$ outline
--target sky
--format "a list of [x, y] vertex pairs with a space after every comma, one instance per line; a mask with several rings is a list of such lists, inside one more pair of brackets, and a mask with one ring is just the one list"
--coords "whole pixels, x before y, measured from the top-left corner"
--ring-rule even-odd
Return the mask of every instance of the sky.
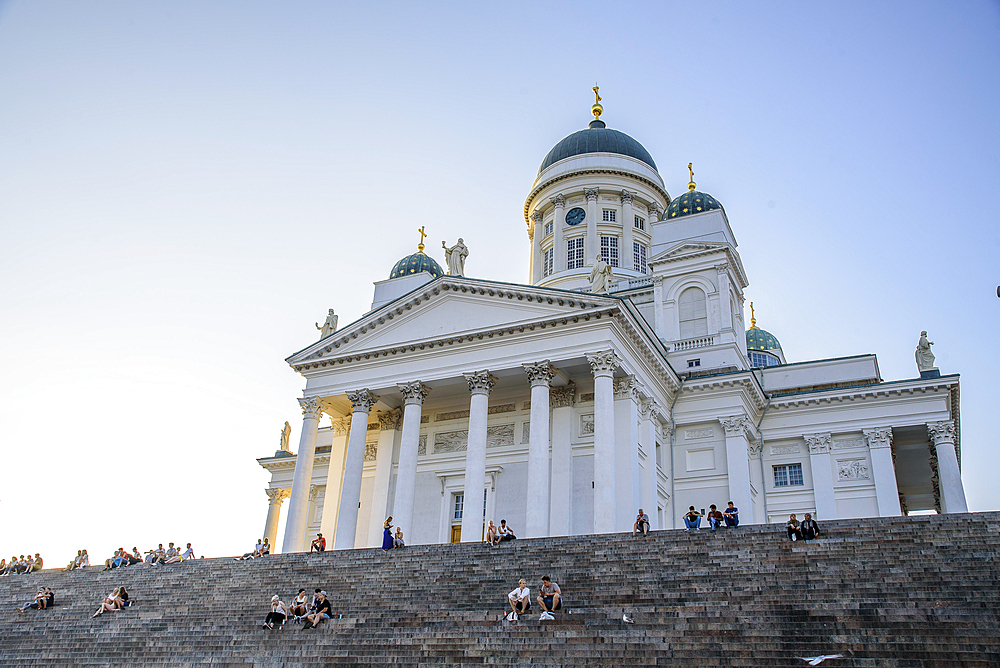
[[465, 238], [470, 277], [527, 283], [530, 250], [522, 208], [542, 159], [555, 142], [589, 123], [594, 83], [600, 84], [607, 125], [635, 137], [651, 153], [672, 196], [684, 193], [691, 161], [699, 189], [722, 201], [739, 244], [759, 325], [779, 337], [788, 362], [875, 352], [884, 380], [917, 377], [913, 353], [921, 330], [928, 329], [942, 374], [961, 373], [962, 473], [971, 510], [1000, 509], [989, 488], [1000, 461], [992, 420], [998, 413], [1000, 278], [997, 186], [1000, 182], [1000, 5], [996, 1], [836, 3], [495, 3], [33, 2], [0, 0], [0, 530], [0, 556], [40, 551], [48, 566], [68, 562], [80, 547], [102, 561], [114, 548], [192, 542], [199, 556], [244, 553], [263, 532], [268, 475], [254, 459], [273, 454], [286, 419], [297, 444], [303, 381], [283, 360], [318, 339], [315, 325], [333, 307], [343, 327], [369, 310], [373, 282], [386, 279], [395, 261], [414, 251], [421, 225], [439, 263], [441, 242]]

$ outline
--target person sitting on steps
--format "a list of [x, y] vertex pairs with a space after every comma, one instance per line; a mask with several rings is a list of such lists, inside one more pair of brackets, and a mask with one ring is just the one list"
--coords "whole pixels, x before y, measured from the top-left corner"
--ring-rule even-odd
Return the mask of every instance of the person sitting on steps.
[[503, 542], [514, 540], [516, 539], [516, 536], [510, 527], [507, 526], [505, 519], [502, 519], [500, 525], [499, 529], [500, 541]]
[[[520, 579], [518, 583], [518, 587], [508, 594], [508, 601], [511, 608], [511, 612], [507, 614], [507, 620], [512, 621], [517, 620], [519, 615], [525, 613], [530, 610], [530, 590], [526, 585], [526, 580]], [[503, 519], [501, 523], [501, 529], [503, 526]]]
[[273, 630], [276, 623], [279, 630], [283, 627], [288, 615], [288, 610], [277, 594], [271, 596], [271, 607], [262, 628]]
[[555, 619], [553, 613], [561, 608], [561, 590], [558, 584], [551, 582], [550, 576], [546, 575], [542, 577], [542, 583], [539, 594], [536, 600], [542, 610], [539, 620], [551, 620]]
[[93, 616], [95, 618], [107, 611], [113, 611], [121, 608], [123, 602], [120, 596], [120, 588], [116, 587], [108, 596], [104, 598], [100, 606]]
[[708, 516], [708, 520], [712, 532], [715, 532], [718, 527], [723, 523], [724, 519], [723, 513], [718, 510], [715, 504], [711, 504]]
[[403, 539], [403, 532], [401, 527], [397, 526], [395, 534], [393, 538], [393, 548], [401, 548], [405, 547], [405, 543]]
[[307, 596], [304, 588], [300, 588], [296, 596], [291, 605], [290, 611], [296, 622], [307, 613]]
[[638, 508], [638, 513], [633, 528], [633, 536], [636, 536], [638, 531], [644, 538], [648, 533], [650, 528], [649, 517], [644, 513], [642, 508]]
[[317, 627], [323, 621], [331, 618], [332, 614], [331, 609], [331, 605], [328, 599], [325, 591], [320, 591], [316, 598], [315, 608], [314, 612], [306, 616], [306, 621], [303, 625], [303, 629], [307, 629]]
[[487, 529], [485, 534], [484, 541], [492, 547], [498, 545], [500, 540], [498, 531], [493, 521], [494, 520], [489, 520]]
[[723, 513], [725, 521], [727, 527], [735, 527], [739, 525], [739, 514], [738, 508], [735, 507], [733, 501], [729, 501], [727, 509]]
[[800, 525], [800, 531], [801, 535], [804, 540], [811, 540], [816, 538], [820, 535], [820, 530], [818, 524], [812, 517], [810, 513], [805, 513], [804, 518]]
[[700, 528], [700, 521], [703, 516], [695, 510], [694, 506], [689, 506], [689, 510], [684, 517], [685, 526], [687, 531]]
[[324, 538], [322, 533], [318, 533], [317, 538], [312, 541], [310, 545], [309, 553], [311, 554], [314, 550], [317, 552], [324, 552], [326, 547], [326, 539]]
[[788, 537], [792, 542], [796, 541], [801, 537], [800, 524], [793, 512], [785, 525]]

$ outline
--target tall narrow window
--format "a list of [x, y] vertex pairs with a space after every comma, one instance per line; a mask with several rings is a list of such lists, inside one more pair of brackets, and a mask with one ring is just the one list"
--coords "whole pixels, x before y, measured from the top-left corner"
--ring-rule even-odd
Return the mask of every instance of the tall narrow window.
[[544, 236], [547, 236], [551, 234], [553, 230], [553, 224], [554, 223], [550, 222], [544, 225]]
[[542, 273], [543, 276], [547, 276], [553, 273], [553, 268], [554, 248], [549, 248], [543, 252]]
[[640, 230], [645, 230], [645, 219], [639, 216], [634, 216], [634, 227]]
[[456, 520], [462, 519], [463, 515], [464, 499], [464, 495], [458, 493], [455, 497], [454, 508], [454, 514], [453, 518]]
[[584, 238], [578, 238], [567, 240], [567, 269], [572, 269], [579, 268], [584, 266]]
[[610, 210], [604, 209], [602, 218], [604, 222], [616, 222], [616, 210]]
[[697, 287], [689, 287], [682, 292], [678, 301], [679, 313], [680, 337], [683, 339], [706, 335], [708, 332], [706, 298], [704, 291]]
[[619, 267], [618, 237], [614, 236], [602, 236], [600, 242], [601, 250], [601, 254], [604, 260], [612, 267]]
[[637, 242], [633, 242], [633, 260], [636, 271], [645, 274], [648, 272], [647, 261], [647, 247], [644, 245]]

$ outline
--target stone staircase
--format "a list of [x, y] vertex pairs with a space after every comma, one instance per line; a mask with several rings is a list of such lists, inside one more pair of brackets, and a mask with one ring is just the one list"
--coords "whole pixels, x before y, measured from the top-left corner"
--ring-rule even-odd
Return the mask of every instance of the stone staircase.
[[[788, 543], [780, 526], [750, 526], [711, 532], [660, 531], [643, 540], [620, 534], [519, 541], [493, 549], [479, 544], [419, 546], [384, 553], [377, 549], [272, 556], [247, 562], [211, 558], [169, 566], [139, 565], [108, 573], [96, 567], [70, 573], [51, 571], [0, 579], [0, 598], [9, 604], [0, 616], [0, 666], [324, 666], [385, 665], [712, 666], [806, 666], [798, 657], [843, 653], [845, 658], [823, 662], [823, 667], [1000, 667], [1000, 512], [959, 515], [825, 522], [822, 540]], [[334, 606], [336, 617], [313, 631], [289, 623], [281, 632], [260, 629], [272, 593], [289, 602], [299, 587], [326, 589]], [[564, 609], [554, 621], [538, 621], [536, 609], [516, 622], [503, 621], [507, 594], [523, 576], [535, 594], [542, 574], [549, 574], [565, 591]], [[128, 588], [136, 607], [90, 619], [101, 598], [120, 583]], [[17, 615], [13, 604], [31, 599], [39, 584], [56, 590], [56, 608]], [[636, 623], [624, 624], [623, 612]]]

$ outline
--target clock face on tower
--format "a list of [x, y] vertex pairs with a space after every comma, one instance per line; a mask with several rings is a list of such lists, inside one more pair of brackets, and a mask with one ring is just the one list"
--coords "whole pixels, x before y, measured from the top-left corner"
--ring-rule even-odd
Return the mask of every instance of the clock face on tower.
[[570, 210], [567, 214], [565, 219], [567, 224], [571, 226], [577, 225], [585, 219], [586, 213], [582, 208], [577, 207]]

